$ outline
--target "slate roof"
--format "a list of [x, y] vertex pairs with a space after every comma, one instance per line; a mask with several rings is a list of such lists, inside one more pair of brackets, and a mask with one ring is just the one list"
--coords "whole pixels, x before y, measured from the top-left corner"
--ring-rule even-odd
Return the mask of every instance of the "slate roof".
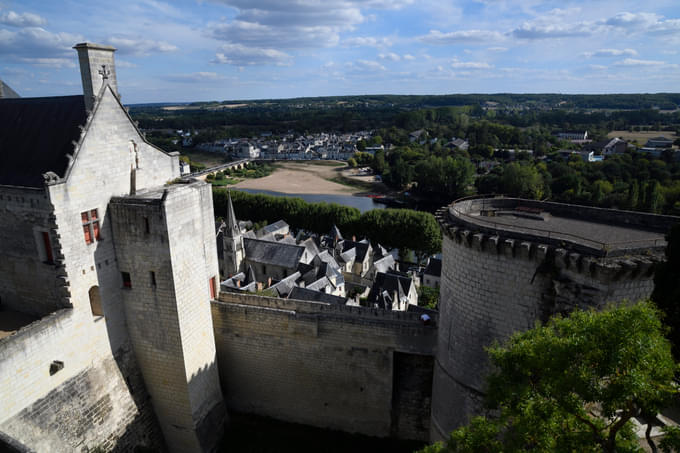
[[265, 235], [271, 233], [276, 233], [281, 230], [288, 229], [289, 225], [283, 220], [279, 220], [271, 224], [264, 226], [257, 234]]
[[9, 86], [4, 81], [0, 80], [0, 98], [18, 98], [21, 96]]
[[289, 299], [303, 300], [310, 301], [321, 302], [331, 304], [346, 305], [346, 299], [342, 297], [336, 296], [318, 291], [309, 290], [305, 288], [296, 287], [290, 292]]
[[342, 241], [342, 253], [343, 253], [352, 249], [356, 249], [356, 260], [363, 262], [369, 249], [370, 245], [366, 240], [366, 242], [362, 241], [358, 242], [347, 240]]
[[424, 274], [432, 275], [438, 277], [442, 276], [441, 275], [441, 269], [442, 263], [441, 259], [434, 258], [430, 258], [430, 259], [427, 266], [424, 271]]
[[73, 141], [79, 140], [81, 131], [79, 127], [85, 124], [87, 117], [83, 95], [71, 96], [32, 98], [14, 98], [0, 99], [0, 158], [3, 162], [0, 166], [0, 184], [34, 187], [43, 187], [44, 181], [42, 174], [51, 171], [63, 178], [69, 161], [65, 155], [74, 153]]
[[296, 268], [306, 248], [300, 246], [282, 243], [264, 241], [256, 239], [244, 238], [243, 243], [244, 243], [245, 255], [247, 259], [255, 262], [279, 266], [287, 268]]
[[412, 279], [406, 274], [395, 271], [391, 271], [386, 273], [380, 272], [377, 273], [372, 287], [368, 297], [368, 302], [378, 302], [385, 291], [391, 296], [396, 290], [397, 296], [400, 300], [406, 299], [412, 284]]
[[287, 277], [271, 285], [268, 289], [274, 290], [278, 293], [279, 297], [287, 297], [290, 293], [295, 286], [296, 288], [296, 283], [297, 279], [301, 276], [300, 272], [295, 272]]

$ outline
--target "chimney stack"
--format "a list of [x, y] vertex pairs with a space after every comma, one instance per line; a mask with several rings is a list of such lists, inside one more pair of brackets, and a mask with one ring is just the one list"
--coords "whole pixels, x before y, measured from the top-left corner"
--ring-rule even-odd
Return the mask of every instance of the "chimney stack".
[[94, 103], [94, 98], [99, 92], [105, 81], [111, 87], [114, 93], [118, 96], [116, 74], [114, 60], [114, 53], [116, 49], [111, 46], [102, 45], [84, 42], [77, 44], [72, 48], [77, 50], [79, 60], [85, 105], [88, 111], [92, 110]]

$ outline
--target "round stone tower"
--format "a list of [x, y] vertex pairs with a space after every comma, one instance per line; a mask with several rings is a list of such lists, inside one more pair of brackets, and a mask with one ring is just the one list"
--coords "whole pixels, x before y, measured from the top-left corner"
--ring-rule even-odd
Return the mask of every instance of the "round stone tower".
[[514, 332], [531, 328], [538, 321], [544, 322], [555, 313], [566, 313], [576, 308], [602, 307], [609, 302], [648, 298], [653, 288], [654, 264], [663, 259], [666, 233], [680, 218], [674, 217], [503, 197], [472, 197], [455, 202], [436, 213], [443, 232], [441, 291], [437, 357], [435, 363], [432, 401], [431, 440], [445, 439], [451, 430], [468, 422], [471, 416], [480, 413], [489, 366], [485, 348], [497, 340], [502, 341]]

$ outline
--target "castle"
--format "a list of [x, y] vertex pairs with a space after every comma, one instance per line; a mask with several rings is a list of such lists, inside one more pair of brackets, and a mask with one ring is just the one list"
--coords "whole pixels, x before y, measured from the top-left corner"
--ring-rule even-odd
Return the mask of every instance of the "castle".
[[438, 214], [445, 235], [442, 264], [440, 317], [425, 323], [414, 313], [220, 291], [211, 186], [197, 180], [179, 180], [179, 157], [150, 145], [120, 103], [112, 47], [85, 43], [77, 44], [84, 94], [80, 96], [0, 99], [0, 214], [0, 366], [0, 446], [19, 451], [129, 451], [140, 445], [170, 451], [215, 451], [229, 411], [252, 413], [294, 422], [376, 436], [423, 440], [440, 439], [477, 409], [487, 365], [481, 348], [492, 340], [532, 326], [534, 321], [577, 306], [600, 306], [607, 300], [633, 299], [650, 295], [654, 261], [662, 258], [663, 233], [674, 218], [509, 199], [475, 199], [458, 202]]

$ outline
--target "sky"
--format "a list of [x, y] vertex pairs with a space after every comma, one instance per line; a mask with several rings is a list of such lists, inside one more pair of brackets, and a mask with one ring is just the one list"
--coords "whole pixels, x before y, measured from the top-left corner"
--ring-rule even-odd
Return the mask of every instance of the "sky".
[[165, 2], [158, 0], [0, 0], [0, 78], [24, 97], [82, 94], [74, 44], [87, 41], [117, 47], [115, 55], [119, 90], [125, 103], [212, 101], [318, 96], [380, 94], [523, 93], [647, 93], [680, 91], [680, 0], [597, 0], [583, 1], [487, 0], [182, 0]]

